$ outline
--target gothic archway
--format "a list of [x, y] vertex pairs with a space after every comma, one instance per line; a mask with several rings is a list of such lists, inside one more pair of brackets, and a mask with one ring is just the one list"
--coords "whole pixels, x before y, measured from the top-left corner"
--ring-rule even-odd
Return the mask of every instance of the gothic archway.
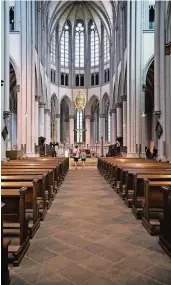
[[57, 140], [57, 122], [56, 118], [57, 112], [57, 99], [56, 94], [53, 94], [51, 98], [51, 140], [52, 142], [56, 142]]
[[10, 63], [10, 89], [9, 106], [11, 114], [10, 121], [10, 137], [11, 149], [16, 149], [17, 147], [17, 84], [16, 73], [13, 66], [11, 62]]

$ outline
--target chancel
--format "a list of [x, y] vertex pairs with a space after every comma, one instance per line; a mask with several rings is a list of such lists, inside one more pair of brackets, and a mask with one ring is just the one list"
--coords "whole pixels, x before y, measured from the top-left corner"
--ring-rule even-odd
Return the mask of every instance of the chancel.
[[1, 207], [2, 217], [1, 228], [2, 284], [25, 284], [47, 285], [52, 284], [108, 285], [115, 284], [171, 284], [171, 209], [170, 205], [171, 189], [171, 7], [171, 1], [144, 0], [140, 1], [80, 1], [50, 1], [2, 0], [0, 4], [1, 10], [1, 170], [2, 202]]

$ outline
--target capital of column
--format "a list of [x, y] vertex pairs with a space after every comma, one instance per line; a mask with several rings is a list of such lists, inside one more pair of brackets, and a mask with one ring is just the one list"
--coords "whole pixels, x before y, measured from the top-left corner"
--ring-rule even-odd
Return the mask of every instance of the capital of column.
[[10, 113], [17, 113], [16, 109], [12, 109], [11, 108]]
[[121, 108], [122, 106], [122, 102], [118, 102], [117, 104], [116, 102], [116, 108]]
[[113, 113], [116, 113], [116, 109], [111, 109], [110, 112], [111, 116]]
[[20, 85], [16, 85], [16, 92], [20, 92]]
[[122, 95], [121, 98], [122, 102], [125, 101], [127, 101], [127, 95]]
[[11, 114], [10, 111], [3, 111], [3, 119], [9, 118]]
[[56, 114], [55, 116], [56, 118], [60, 118], [60, 114]]
[[159, 119], [161, 115], [161, 111], [154, 111], [154, 113], [153, 114]]
[[39, 108], [45, 108], [45, 106], [46, 104], [42, 102], [39, 102]]
[[100, 118], [106, 118], [106, 115], [104, 114], [100, 114]]
[[45, 114], [51, 115], [49, 114], [51, 113], [49, 109], [45, 109], [45, 111], [44, 109]]
[[74, 119], [74, 115], [69, 115], [69, 119]]
[[85, 119], [91, 119], [91, 115], [85, 115]]
[[35, 96], [35, 100], [36, 102], [40, 102], [40, 96], [36, 95]]

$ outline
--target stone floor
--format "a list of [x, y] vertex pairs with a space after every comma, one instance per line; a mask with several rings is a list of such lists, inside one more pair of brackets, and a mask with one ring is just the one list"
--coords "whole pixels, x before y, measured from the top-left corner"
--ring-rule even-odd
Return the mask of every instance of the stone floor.
[[150, 236], [142, 226], [141, 221], [137, 221], [134, 217], [130, 209], [127, 208], [124, 203], [101, 176], [96, 169], [80, 169], [78, 170], [70, 170], [64, 182], [59, 191], [53, 204], [41, 226], [31, 243], [30, 247], [24, 259], [18, 268], [11, 267], [10, 271], [11, 279], [11, 285], [23, 285], [27, 284], [48, 285], [71, 285], [75, 284], [86, 285], [119, 285], [123, 284], [136, 285], [158, 285], [160, 284], [171, 285], [171, 260], [164, 253], [158, 244], [158, 238]]

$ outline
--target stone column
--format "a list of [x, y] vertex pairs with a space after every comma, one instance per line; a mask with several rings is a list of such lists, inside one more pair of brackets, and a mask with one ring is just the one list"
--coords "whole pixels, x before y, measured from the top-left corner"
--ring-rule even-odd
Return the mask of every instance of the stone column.
[[88, 144], [89, 147], [90, 143], [90, 135], [91, 137], [90, 132], [90, 121], [91, 115], [85, 115], [85, 122], [86, 136], [86, 148]]
[[16, 111], [12, 110], [11, 113], [11, 148], [12, 150], [15, 144], [16, 146], [17, 140], [17, 115]]
[[105, 144], [105, 118], [106, 118], [105, 114], [100, 114], [100, 138], [103, 137], [103, 141]]
[[94, 133], [95, 129], [94, 131], [95, 127], [94, 124], [95, 126], [95, 122], [94, 117], [91, 117], [90, 122], [90, 144], [93, 145], [94, 145], [95, 141], [95, 137]]
[[112, 109], [110, 110], [111, 114], [111, 144], [116, 144], [116, 127], [117, 129], [116, 120], [116, 109]]
[[127, 99], [126, 95], [124, 95], [120, 98], [122, 99], [123, 113], [123, 146], [126, 147], [127, 145]]
[[[60, 114], [56, 114], [57, 128], [57, 140], [59, 144], [61, 140], [60, 135]], [[69, 135], [69, 134], [68, 133], [68, 135]], [[69, 141], [69, 138], [68, 139]]]
[[123, 124], [122, 109], [122, 102], [118, 103], [116, 105], [117, 123], [117, 137], [122, 137], [123, 135]]
[[[10, 115], [9, 108], [9, 88], [10, 84], [9, 75], [9, 2], [7, 1], [2, 1], [1, 4], [1, 38], [2, 42], [1, 47], [1, 95], [1, 115], [3, 118], [1, 117], [1, 130], [2, 132], [5, 126], [9, 127], [9, 119]], [[6, 154], [8, 137], [8, 135], [5, 141], [1, 135], [1, 160], [6, 160]], [[8, 133], [10, 133], [10, 131], [8, 128]]]
[[39, 129], [39, 108], [40, 96], [37, 96], [36, 94], [35, 99], [35, 119], [34, 123], [35, 129], [35, 144], [38, 145]]
[[69, 133], [70, 137], [70, 145], [73, 145], [74, 148], [74, 115], [70, 115], [69, 117], [70, 121], [70, 125], [69, 123], [70, 129], [70, 135]]
[[44, 113], [45, 103], [39, 102], [39, 138], [40, 136], [44, 137]]
[[48, 109], [44, 109], [44, 121], [45, 119], [44, 126], [44, 135], [46, 139], [45, 143], [48, 144], [50, 144], [50, 135], [49, 130], [50, 132], [49, 123], [50, 125], [49, 118], [50, 110]]
[[154, 96], [154, 110], [155, 112], [159, 112], [161, 111], [160, 108], [160, 9], [161, 1], [155, 1], [155, 25], [154, 44], [154, 55], [155, 59], [154, 70], [154, 91], [155, 89]]
[[65, 121], [66, 131], [66, 143], [69, 144], [69, 120], [67, 120]]
[[167, 160], [171, 162], [171, 116], [170, 112], [171, 100], [171, 79], [170, 81], [171, 75], [171, 43], [168, 43], [166, 46], [166, 54], [165, 58], [166, 68], [166, 77], [165, 75], [166, 83], [166, 127], [167, 125], [166, 132], [166, 154]]
[[[165, 5], [166, 5], [164, 1], [161, 1], [160, 4], [160, 34], [159, 38], [160, 46], [160, 107], [161, 115], [160, 119], [159, 119], [163, 129], [163, 133], [160, 139], [159, 140], [158, 146], [159, 154], [159, 158], [160, 158], [165, 161], [166, 159], [166, 127], [169, 127], [167, 126], [166, 125], [166, 97], [165, 86], [166, 82], [165, 69], [166, 65], [165, 60]], [[156, 66], [156, 61], [155, 64]]]

